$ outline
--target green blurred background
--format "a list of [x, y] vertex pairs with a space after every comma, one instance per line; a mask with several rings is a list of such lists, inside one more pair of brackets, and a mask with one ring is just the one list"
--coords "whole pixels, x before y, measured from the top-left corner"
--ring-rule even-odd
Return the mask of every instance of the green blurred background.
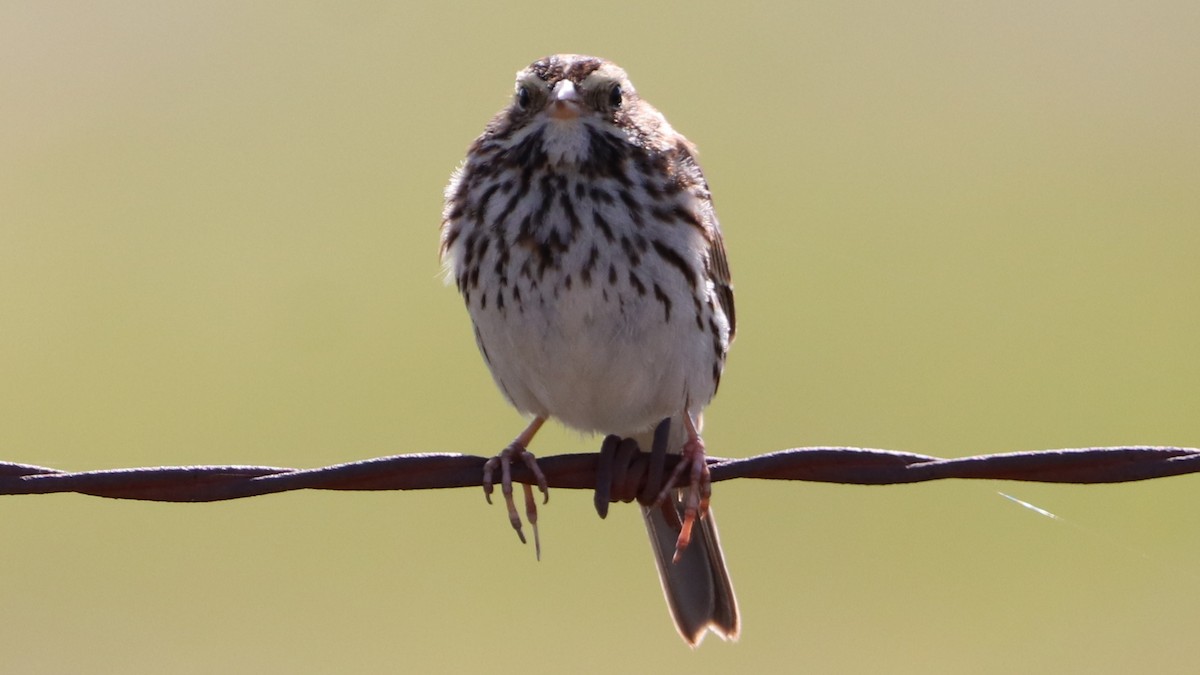
[[[148, 465], [240, 463], [307, 467], [418, 450], [493, 454], [523, 425], [490, 383], [456, 292], [442, 285], [436, 251], [442, 187], [470, 141], [510, 95], [512, 73], [547, 52], [602, 54], [625, 67], [642, 93], [699, 146], [724, 227], [738, 294], [739, 336], [706, 429], [713, 454], [741, 456], [801, 445], [862, 445], [947, 455], [1113, 444], [1200, 444], [1200, 10], [1194, 2], [660, 3], [438, 5], [122, 1], [105, 3], [6, 3], [0, 17], [0, 459], [78, 470]], [[1188, 636], [1200, 625], [1200, 479], [1187, 477], [1123, 486], [1086, 487], [968, 482], [878, 488], [739, 482], [719, 484], [715, 500], [744, 615], [744, 638], [734, 647], [713, 639], [691, 654], [671, 629], [635, 508], [596, 518], [587, 493], [560, 491], [542, 513], [543, 561], [517, 543], [501, 510], [472, 489], [415, 493], [295, 493], [220, 504], [172, 505], [62, 495], [1, 500], [0, 669], [4, 672], [612, 672], [760, 672], [1192, 672], [1196, 660]], [[597, 441], [554, 427], [537, 438], [536, 452], [592, 451]], [[1001, 490], [1058, 514], [1057, 522], [1002, 498]]]

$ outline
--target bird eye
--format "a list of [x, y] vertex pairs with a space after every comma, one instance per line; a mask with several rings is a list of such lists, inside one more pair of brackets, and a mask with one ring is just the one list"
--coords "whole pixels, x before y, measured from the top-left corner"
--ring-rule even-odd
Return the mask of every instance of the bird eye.
[[525, 86], [520, 86], [516, 93], [516, 102], [519, 108], [523, 110], [528, 110], [530, 103], [530, 94], [528, 88]]
[[623, 101], [623, 92], [620, 85], [614, 85], [609, 93], [609, 106], [615, 108], [620, 107]]

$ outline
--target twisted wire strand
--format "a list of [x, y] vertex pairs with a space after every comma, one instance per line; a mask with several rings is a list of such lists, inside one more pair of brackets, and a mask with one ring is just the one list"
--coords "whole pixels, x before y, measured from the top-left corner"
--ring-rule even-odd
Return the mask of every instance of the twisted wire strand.
[[[794, 448], [741, 459], [707, 458], [713, 482], [737, 479], [791, 480], [862, 485], [889, 485], [948, 479], [989, 479], [1082, 484], [1130, 482], [1200, 472], [1200, 449], [1168, 446], [1122, 446], [1048, 450], [984, 455], [950, 459], [898, 451], [850, 447], [816, 447]], [[73, 472], [19, 463], [0, 462], [0, 495], [75, 493], [109, 498], [173, 502], [210, 502], [304, 489], [337, 490], [401, 490], [480, 487], [486, 457], [448, 453], [418, 453], [375, 458], [309, 469], [243, 465], [145, 467]], [[614, 453], [566, 454], [538, 458], [550, 488], [595, 489], [598, 483], [612, 486], [597, 493], [597, 501], [630, 501], [646, 493], [679, 459], [674, 455], [653, 463], [650, 454], [627, 446]], [[534, 485], [534, 478], [524, 466], [513, 465], [513, 481]]]

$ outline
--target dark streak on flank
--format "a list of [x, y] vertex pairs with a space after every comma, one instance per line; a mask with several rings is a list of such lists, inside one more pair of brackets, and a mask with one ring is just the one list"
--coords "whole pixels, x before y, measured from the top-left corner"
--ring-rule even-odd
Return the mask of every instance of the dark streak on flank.
[[658, 283], [654, 283], [653, 286], [654, 297], [663, 304], [664, 310], [664, 322], [670, 322], [672, 302], [659, 285]]
[[693, 292], [697, 290], [699, 282], [692, 269], [684, 258], [676, 251], [664, 243], [658, 240], [653, 240], [651, 244], [657, 254], [666, 262], [677, 269], [685, 278]]
[[644, 222], [642, 214], [642, 206], [633, 196], [629, 190], [622, 189], [617, 194], [625, 205], [632, 220], [635, 226], [639, 228], [644, 227]]
[[590, 190], [590, 195], [593, 200], [607, 205], [612, 204], [614, 200], [611, 194], [602, 188], [593, 186]]
[[637, 292], [639, 296], [644, 296], [646, 293], [646, 289], [644, 285], [631, 268], [628, 273], [628, 279], [630, 283]]
[[674, 214], [677, 219], [697, 229], [704, 235], [706, 239], [709, 238], [710, 234], [698, 215], [692, 210], [680, 205], [675, 208]]
[[508, 277], [507, 277], [509, 257], [510, 257], [509, 248], [505, 246], [499, 246], [497, 258], [494, 267], [494, 272], [497, 276], [499, 281], [499, 285], [501, 289], [506, 288], [508, 283]]
[[638, 267], [640, 264], [640, 256], [629, 237], [622, 235], [620, 238], [620, 243], [622, 248], [632, 267]]
[[596, 225], [601, 231], [608, 242], [612, 243], [615, 239], [613, 231], [610, 225], [600, 212], [593, 210], [593, 219]]
[[725, 357], [725, 349], [722, 344], [719, 330], [714, 316], [710, 316], [708, 322], [709, 331], [712, 338], [712, 342], [714, 357], [719, 360]]
[[586, 287], [590, 287], [591, 283], [591, 277], [592, 273], [599, 261], [599, 251], [594, 243], [589, 250], [588, 257], [580, 273], [582, 283]]
[[493, 183], [488, 187], [480, 197], [476, 217], [476, 221], [481, 224], [485, 223], [490, 200], [500, 187], [500, 183]]

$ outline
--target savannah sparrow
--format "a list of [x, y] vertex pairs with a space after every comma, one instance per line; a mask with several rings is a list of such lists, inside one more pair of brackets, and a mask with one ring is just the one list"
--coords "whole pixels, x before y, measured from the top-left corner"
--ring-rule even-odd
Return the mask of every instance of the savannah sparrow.
[[[499, 466], [510, 519], [522, 540], [521, 523], [512, 500], [511, 462], [522, 461], [545, 483], [527, 446], [545, 420], [552, 417], [577, 430], [635, 438], [646, 449], [654, 427], [667, 417], [673, 421], [668, 451], [683, 454], [675, 474], [657, 505], [642, 507], [668, 605], [682, 638], [694, 647], [710, 629], [723, 638], [736, 639], [739, 629], [738, 609], [708, 503], [710, 484], [700, 429], [702, 411], [715, 394], [735, 328], [733, 296], [721, 232], [693, 146], [650, 104], [641, 99], [622, 69], [600, 58], [563, 54], [543, 58], [518, 73], [513, 100], [492, 119], [446, 187], [440, 252], [471, 316], [478, 346], [505, 398], [533, 421], [485, 470], [485, 492], [490, 495], [492, 472]], [[524, 486], [528, 513], [537, 534], [531, 487]]]

